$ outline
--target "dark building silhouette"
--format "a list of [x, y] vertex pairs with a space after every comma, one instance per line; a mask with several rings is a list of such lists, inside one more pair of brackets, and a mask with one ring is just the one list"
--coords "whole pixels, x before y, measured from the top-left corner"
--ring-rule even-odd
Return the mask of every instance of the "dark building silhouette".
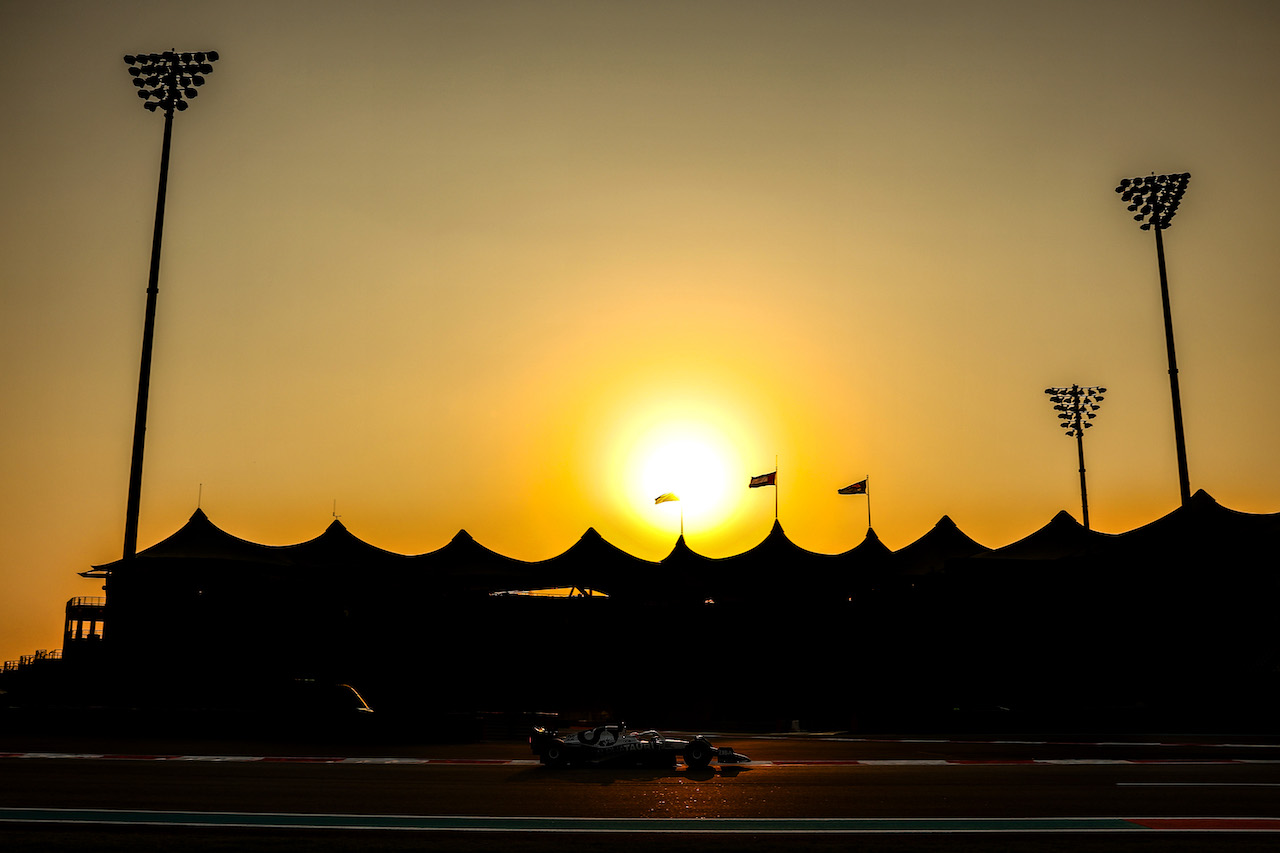
[[[267, 546], [236, 538], [197, 510], [180, 530], [135, 556], [82, 573], [105, 581], [105, 596], [69, 601], [61, 667], [76, 684], [63, 692], [102, 703], [198, 708], [297, 679], [357, 685], [383, 717], [411, 725], [449, 713], [495, 710], [622, 714], [656, 724], [714, 722], [774, 726], [794, 720], [836, 728], [944, 724], [967, 714], [1028, 714], [1082, 721], [1091, 713], [1123, 711], [1171, 720], [1209, 715], [1245, 720], [1275, 709], [1280, 658], [1268, 628], [1280, 584], [1276, 553], [1280, 515], [1228, 511], [1202, 491], [1187, 504], [1151, 524], [1117, 536], [1086, 530], [1065, 512], [1020, 541], [992, 550], [970, 539], [946, 516], [920, 539], [892, 553], [870, 529], [861, 545], [839, 555], [813, 553], [792, 542], [777, 521], [760, 544], [741, 554], [715, 560], [694, 552], [682, 536], [662, 561], [644, 561], [610, 544], [592, 528], [558, 557], [528, 563], [495, 553], [461, 530], [444, 548], [418, 556], [397, 555], [361, 541], [336, 520], [317, 538], [296, 545]], [[574, 596], [537, 597], [515, 591], [572, 588]]]

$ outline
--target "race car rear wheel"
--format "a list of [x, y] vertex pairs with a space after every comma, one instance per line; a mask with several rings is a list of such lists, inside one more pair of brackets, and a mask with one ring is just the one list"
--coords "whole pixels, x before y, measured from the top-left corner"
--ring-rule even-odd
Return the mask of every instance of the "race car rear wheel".
[[547, 746], [543, 751], [540, 757], [543, 764], [549, 767], [557, 768], [564, 766], [567, 760], [564, 747], [560, 744], [554, 743]]
[[701, 738], [697, 738], [687, 746], [684, 753], [684, 759], [687, 766], [692, 769], [700, 769], [709, 765], [713, 756], [713, 749], [709, 743]]

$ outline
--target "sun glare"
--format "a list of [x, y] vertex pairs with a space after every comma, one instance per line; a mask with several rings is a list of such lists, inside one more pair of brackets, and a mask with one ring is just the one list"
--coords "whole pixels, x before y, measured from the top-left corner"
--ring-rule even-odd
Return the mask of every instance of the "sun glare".
[[[632, 546], [655, 558], [666, 553], [682, 527], [693, 549], [711, 555], [734, 553], [755, 542], [741, 541], [740, 522], [750, 502], [747, 483], [751, 475], [765, 469], [759, 457], [761, 415], [751, 403], [750, 388], [740, 388], [732, 374], [722, 376], [703, 363], [697, 371], [681, 370], [681, 359], [657, 359], [632, 370], [610, 374], [603, 393], [573, 421], [581, 431], [576, 440], [584, 467], [580, 475], [596, 490], [594, 495], [622, 525], [600, 531], [624, 544], [629, 536], [638, 537]], [[679, 498], [655, 504], [655, 498], [670, 492]], [[759, 534], [754, 527], [748, 539]]]
[[[707, 531], [722, 523], [732, 515], [740, 496], [741, 469], [730, 442], [709, 426], [685, 422], [661, 425], [642, 435], [631, 450], [633, 476], [628, 480], [639, 485], [644, 501], [650, 505], [647, 513], [656, 523], [676, 529], [682, 513], [686, 531]], [[679, 500], [654, 506], [654, 499], [664, 493], [674, 493]]]

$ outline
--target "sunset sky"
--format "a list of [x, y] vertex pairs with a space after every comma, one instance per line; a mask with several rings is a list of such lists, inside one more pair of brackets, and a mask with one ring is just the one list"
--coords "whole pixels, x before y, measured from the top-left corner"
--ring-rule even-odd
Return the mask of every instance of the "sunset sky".
[[1080, 517], [1076, 453], [1043, 392], [1049, 385], [1106, 385], [1110, 391], [1085, 444], [1092, 525], [1118, 533], [1167, 514], [1179, 501], [1154, 239], [1138, 229], [1113, 190], [1120, 177], [1189, 170], [1191, 185], [1166, 240], [1192, 487], [1239, 511], [1280, 512], [1280, 161], [1280, 7], [1272, 2], [484, 2], [41, 2], [0, 1], [0, 305], [0, 431], [0, 660], [59, 646], [65, 599], [102, 591], [75, 573], [120, 557], [144, 304], [163, 119], [142, 109], [120, 59], [125, 53], [216, 48], [222, 56], [197, 100], [175, 120], [141, 519], [142, 548], [176, 531], [199, 505], [220, 528], [253, 541], [284, 545], [316, 537], [336, 514], [357, 537], [402, 554], [432, 552], [464, 528], [485, 546], [523, 560], [556, 555], [592, 526], [615, 545], [654, 560], [671, 550], [682, 507], [688, 544], [711, 557], [741, 552], [764, 538], [774, 517], [773, 489], [746, 489], [749, 477], [778, 468], [780, 518], [791, 539], [811, 551], [844, 552], [865, 537], [868, 499], [835, 492], [869, 474], [873, 528], [895, 550], [921, 536], [944, 514], [989, 547], [1023, 538], [1063, 508]]

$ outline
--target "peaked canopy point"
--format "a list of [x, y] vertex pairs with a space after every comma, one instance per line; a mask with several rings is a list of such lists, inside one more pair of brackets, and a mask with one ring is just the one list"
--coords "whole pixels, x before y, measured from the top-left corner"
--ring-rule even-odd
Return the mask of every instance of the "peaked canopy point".
[[438, 573], [439, 577], [476, 578], [486, 575], [531, 583], [544, 574], [610, 592], [606, 587], [633, 582], [638, 573], [664, 568], [663, 575], [701, 566], [729, 573], [771, 562], [820, 566], [831, 560], [878, 560], [892, 555], [899, 573], [936, 571], [950, 560], [979, 556], [991, 559], [1018, 560], [1059, 559], [1126, 544], [1130, 547], [1190, 536], [1198, 543], [1225, 536], [1262, 539], [1280, 534], [1280, 513], [1256, 514], [1224, 508], [1202, 489], [1187, 503], [1153, 522], [1125, 533], [1109, 534], [1084, 528], [1070, 513], [1061, 510], [1045, 525], [1020, 540], [995, 549], [977, 543], [945, 515], [921, 537], [895, 552], [885, 545], [873, 528], [868, 528], [862, 543], [838, 555], [810, 551], [792, 541], [776, 518], [767, 534], [755, 547], [730, 557], [713, 558], [696, 552], [681, 533], [668, 555], [656, 561], [646, 560], [615, 546], [591, 526], [568, 549], [553, 557], [538, 561], [526, 561], [500, 554], [479, 543], [462, 528], [442, 548], [412, 557], [381, 549], [355, 536], [340, 520], [333, 519], [318, 537], [292, 545], [262, 545], [235, 536], [219, 528], [202, 509], [196, 509], [181, 529], [130, 558], [92, 567], [81, 576], [105, 579], [135, 560], [143, 564], [165, 560], [224, 561], [329, 569], [383, 564]]

